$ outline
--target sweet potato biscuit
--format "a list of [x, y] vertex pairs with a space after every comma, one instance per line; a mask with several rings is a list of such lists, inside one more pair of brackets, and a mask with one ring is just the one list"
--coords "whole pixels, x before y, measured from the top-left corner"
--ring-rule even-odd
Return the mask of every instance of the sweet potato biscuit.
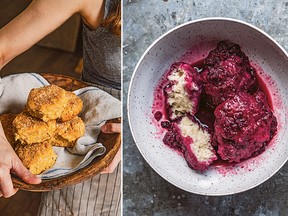
[[15, 141], [19, 140], [22, 144], [28, 144], [39, 143], [52, 138], [55, 132], [56, 128], [56, 120], [52, 120], [47, 122], [42, 121], [36, 118], [29, 115], [28, 113], [22, 112], [14, 119], [13, 124], [15, 137]]
[[62, 113], [59, 120], [63, 122], [66, 121], [73, 119], [76, 116], [80, 113], [83, 107], [83, 103], [81, 99], [73, 93], [71, 92], [66, 92], [66, 96], [69, 100]]
[[73, 147], [74, 146], [77, 139], [84, 135], [85, 127], [84, 123], [81, 118], [77, 116], [78, 117], [75, 117], [71, 120], [61, 123], [57, 123], [57, 127], [55, 132], [55, 136], [50, 140], [50, 143], [55, 146], [69, 147]]
[[0, 116], [0, 120], [6, 137], [8, 141], [14, 149], [15, 145], [15, 142], [13, 130], [13, 122], [17, 115], [18, 114], [4, 114]]
[[36, 88], [31, 90], [28, 97], [27, 104], [27, 109], [29, 113], [33, 116], [42, 120], [46, 122], [50, 120], [54, 120], [60, 117], [63, 111], [69, 100], [69, 97], [67, 97], [67, 92], [63, 89], [55, 85], [50, 85], [39, 88]]
[[47, 142], [42, 142], [44, 143], [40, 143], [29, 145], [22, 145], [18, 144], [15, 151], [18, 156], [21, 160], [24, 166], [28, 169], [29, 169], [32, 174], [39, 174], [44, 171], [52, 167], [56, 161], [57, 157], [56, 153], [53, 151], [52, 146], [51, 144]]

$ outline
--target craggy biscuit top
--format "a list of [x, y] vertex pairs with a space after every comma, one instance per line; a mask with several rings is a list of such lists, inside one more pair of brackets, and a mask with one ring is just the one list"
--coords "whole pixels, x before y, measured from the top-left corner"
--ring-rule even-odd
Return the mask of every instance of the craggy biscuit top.
[[73, 118], [72, 120], [61, 123], [57, 123], [57, 127], [55, 132], [55, 136], [50, 140], [51, 144], [55, 146], [72, 147], [74, 146], [77, 139], [84, 135], [85, 127], [84, 123], [81, 118], [77, 116], [78, 117]]
[[39, 143], [31, 145], [18, 145], [15, 150], [17, 154], [21, 160], [24, 166], [28, 168], [32, 174], [39, 174], [48, 169], [52, 167], [56, 161], [57, 157], [56, 153], [53, 151], [52, 146], [50, 143], [46, 142], [42, 143]]
[[29, 115], [28, 113], [22, 112], [14, 119], [13, 124], [15, 137], [15, 141], [19, 140], [22, 144], [30, 144], [42, 142], [46, 140], [51, 139], [55, 132], [56, 128], [56, 120], [52, 120], [47, 122], [44, 122], [36, 118]]
[[68, 102], [64, 108], [63, 112], [62, 112], [60, 117], [59, 120], [63, 122], [66, 121], [73, 119], [76, 116], [81, 112], [83, 107], [83, 103], [81, 99], [78, 96], [71, 92], [66, 92], [66, 97], [68, 98]]
[[61, 123], [57, 123], [56, 134], [68, 140], [68, 141], [72, 141], [84, 135], [85, 126], [84, 123], [81, 118], [77, 116], [78, 117], [73, 118], [72, 120]]
[[63, 111], [69, 100], [69, 97], [66, 96], [66, 91], [63, 89], [57, 86], [53, 85], [49, 85], [40, 88], [36, 88], [31, 90], [28, 97], [27, 104], [27, 108], [30, 114], [37, 118], [38, 118], [46, 122], [47, 121], [56, 119], [60, 117]]

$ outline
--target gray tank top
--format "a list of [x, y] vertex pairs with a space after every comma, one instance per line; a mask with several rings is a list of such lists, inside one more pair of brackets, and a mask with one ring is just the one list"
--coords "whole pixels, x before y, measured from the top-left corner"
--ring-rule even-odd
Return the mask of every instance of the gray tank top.
[[[91, 30], [83, 23], [83, 66], [82, 78], [84, 81], [93, 83], [99, 85], [116, 89], [121, 90], [121, 39], [105, 28], [103, 27], [99, 27], [95, 30]], [[116, 1], [105, 0], [105, 10], [104, 19], [109, 15], [109, 10]]]

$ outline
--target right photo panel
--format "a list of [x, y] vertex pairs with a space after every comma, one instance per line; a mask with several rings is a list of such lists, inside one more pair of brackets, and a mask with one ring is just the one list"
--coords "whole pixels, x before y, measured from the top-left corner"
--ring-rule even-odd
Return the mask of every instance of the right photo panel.
[[288, 3], [282, 0], [274, 2], [254, 0], [250, 1], [172, 0], [123, 0], [123, 162], [123, 216], [146, 215], [164, 216], [185, 215], [209, 216], [251, 215], [255, 216], [274, 215], [287, 215], [288, 203], [287, 204], [288, 168], [286, 164], [288, 157], [288, 130], [286, 126], [288, 119], [287, 113], [288, 97], [288, 62], [287, 47]]

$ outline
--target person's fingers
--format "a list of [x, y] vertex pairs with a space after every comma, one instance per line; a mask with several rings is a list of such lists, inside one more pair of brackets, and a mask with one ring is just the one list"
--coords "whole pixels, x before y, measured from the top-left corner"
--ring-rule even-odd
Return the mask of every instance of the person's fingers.
[[24, 166], [20, 160], [17, 160], [13, 166], [13, 170], [17, 176], [21, 178], [21, 179], [27, 183], [32, 184], [37, 184], [41, 183], [41, 178], [40, 178], [35, 175], [34, 175]]
[[109, 173], [113, 173], [115, 169], [119, 163], [121, 159], [121, 149], [119, 149], [112, 161], [110, 165], [108, 167], [101, 171], [101, 174]]
[[13, 196], [17, 191], [18, 190], [13, 188], [13, 184], [11, 178], [10, 171], [8, 167], [1, 167], [0, 172], [0, 184], [1, 192], [3, 196], [3, 197], [7, 198]]
[[3, 195], [1, 191], [0, 190], [0, 199]]
[[105, 124], [101, 127], [101, 131], [104, 133], [121, 133], [121, 124], [119, 123], [107, 123]]

